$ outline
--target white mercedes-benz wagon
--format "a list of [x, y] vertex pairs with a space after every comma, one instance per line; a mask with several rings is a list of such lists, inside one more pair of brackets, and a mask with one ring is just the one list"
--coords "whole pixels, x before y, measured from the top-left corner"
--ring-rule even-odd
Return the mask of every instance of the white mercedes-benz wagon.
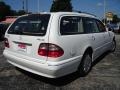
[[88, 74], [91, 69], [93, 61], [105, 52], [109, 50], [114, 51], [116, 47], [115, 36], [113, 32], [107, 30], [101, 21], [96, 18], [95, 16], [88, 14], [84, 13], [70, 12], [57, 12], [55, 13], [45, 13], [35, 14], [25, 15], [20, 17], [12, 24], [11, 24], [6, 32], [5, 37], [5, 49], [3, 55], [7, 58], [8, 62], [14, 65], [15, 66], [30, 72], [46, 77], [53, 78], [57, 78], [74, 72], [78, 71], [80, 75], [84, 76]]

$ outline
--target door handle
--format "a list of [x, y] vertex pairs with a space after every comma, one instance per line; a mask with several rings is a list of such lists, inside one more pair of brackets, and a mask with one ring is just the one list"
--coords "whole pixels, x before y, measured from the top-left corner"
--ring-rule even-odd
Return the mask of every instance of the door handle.
[[92, 39], [95, 40], [95, 38], [96, 37], [92, 36]]

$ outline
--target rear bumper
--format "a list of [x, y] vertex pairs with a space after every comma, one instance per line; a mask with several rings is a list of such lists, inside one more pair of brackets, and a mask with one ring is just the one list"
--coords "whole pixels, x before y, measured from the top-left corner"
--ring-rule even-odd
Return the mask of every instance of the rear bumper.
[[13, 64], [13, 65], [22, 69], [33, 73], [36, 74], [46, 77], [53, 78], [57, 78], [68, 74], [76, 71], [80, 62], [80, 61], [82, 57], [83, 56], [76, 57], [69, 60], [66, 61], [68, 62], [62, 63], [59, 62], [61, 61], [57, 62], [53, 62], [53, 65], [52, 62], [50, 62], [46, 61], [46, 63], [42, 63], [29, 60], [30, 59], [25, 59], [21, 57], [16, 57], [19, 55], [15, 56], [14, 54], [11, 53], [14, 53], [6, 50], [4, 52], [4, 55], [7, 59], [9, 63]]

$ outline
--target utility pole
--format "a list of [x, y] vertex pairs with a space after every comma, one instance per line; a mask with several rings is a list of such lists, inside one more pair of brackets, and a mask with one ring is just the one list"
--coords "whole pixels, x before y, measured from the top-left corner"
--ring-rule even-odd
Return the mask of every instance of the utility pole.
[[26, 11], [28, 14], [28, 0], [26, 0]]
[[25, 9], [24, 6], [24, 0], [22, 2], [22, 9], [24, 10]]
[[106, 0], [104, 0], [104, 24], [106, 24]]

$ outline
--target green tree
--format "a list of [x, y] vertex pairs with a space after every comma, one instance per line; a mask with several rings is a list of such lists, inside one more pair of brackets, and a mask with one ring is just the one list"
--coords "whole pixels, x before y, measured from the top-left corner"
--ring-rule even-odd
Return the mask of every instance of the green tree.
[[72, 7], [71, 0], [53, 0], [53, 3], [51, 7], [50, 12], [57, 12], [62, 11], [66, 12], [69, 11], [67, 12], [72, 12]]
[[2, 1], [0, 1], [0, 21], [6, 19], [4, 18], [8, 15], [11, 15], [11, 9], [9, 5], [7, 5]]
[[115, 16], [114, 14], [112, 23], [116, 23], [120, 22], [120, 18], [116, 15]]
[[[113, 15], [113, 19], [114, 20], [110, 21], [110, 23], [117, 24], [119, 21], [120, 23], [120, 17], [119, 19], [118, 15]], [[108, 22], [106, 18], [105, 21], [106, 24], [109, 23], [109, 20]], [[103, 24], [104, 23], [104, 19], [102, 19]]]
[[18, 16], [22, 15], [27, 14], [24, 10], [19, 10], [17, 13]]

